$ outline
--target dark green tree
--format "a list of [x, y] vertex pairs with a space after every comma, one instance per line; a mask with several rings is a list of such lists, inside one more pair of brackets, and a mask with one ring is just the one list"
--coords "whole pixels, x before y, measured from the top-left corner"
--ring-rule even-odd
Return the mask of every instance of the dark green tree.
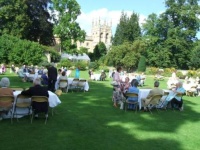
[[37, 42], [44, 45], [54, 45], [54, 41], [53, 28], [52, 18], [49, 12], [49, 11], [51, 8], [50, 6], [51, 0], [27, 0], [26, 3], [28, 7], [27, 12], [27, 14], [31, 22], [31, 26], [29, 26], [28, 34], [27, 35], [26, 39]]
[[53, 24], [51, 21], [51, 17], [48, 10], [50, 5], [51, 0], [0, 0], [0, 35], [7, 34], [9, 34], [18, 37], [22, 39], [26, 39], [32, 41], [38, 42], [41, 44], [46, 45], [50, 45], [54, 44], [53, 31]]
[[126, 41], [132, 42], [137, 39], [137, 38], [141, 36], [141, 30], [139, 24], [139, 16], [135, 13], [133, 12], [130, 18], [127, 15], [127, 14], [122, 11], [122, 13], [121, 15], [119, 24], [117, 26], [115, 34], [113, 40], [112, 38], [113, 44], [114, 46], [119, 45]]
[[26, 1], [28, 0], [0, 0], [0, 35], [7, 34], [8, 34], [19, 37], [19, 38], [26, 39], [28, 34], [29, 28], [31, 25], [31, 21], [27, 13], [28, 5], [27, 7]]
[[139, 60], [138, 67], [137, 71], [141, 72], [145, 72], [146, 70], [146, 58], [143, 56], [141, 56]]
[[158, 18], [154, 15], [150, 15], [144, 28], [144, 34], [148, 40], [147, 59], [148, 64], [159, 67], [174, 67], [178, 68], [187, 69], [188, 67], [188, 62], [191, 56], [191, 50], [194, 46], [194, 43], [197, 39], [196, 34], [199, 29], [199, 21], [198, 16], [200, 12], [200, 9], [198, 5], [198, 0], [165, 0], [166, 8], [167, 8], [165, 12], [161, 14]]

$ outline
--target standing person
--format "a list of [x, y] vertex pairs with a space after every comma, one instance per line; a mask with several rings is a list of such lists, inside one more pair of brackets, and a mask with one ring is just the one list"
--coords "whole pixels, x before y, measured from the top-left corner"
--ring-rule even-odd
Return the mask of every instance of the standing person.
[[80, 71], [79, 67], [77, 67], [75, 73], [75, 78], [79, 78], [80, 76]]
[[55, 84], [57, 80], [57, 74], [58, 76], [57, 71], [56, 67], [55, 69], [53, 62], [50, 67], [48, 69], [48, 90], [53, 91], [51, 92], [55, 92]]
[[120, 77], [120, 72], [121, 74], [122, 68], [121, 67], [117, 67], [117, 72], [115, 73], [113, 77], [113, 81], [117, 82], [116, 83], [116, 86], [114, 86], [113, 97], [113, 102], [114, 102], [113, 106], [116, 107], [117, 107], [117, 103], [119, 103], [120, 102], [122, 97], [121, 84], [122, 81]]

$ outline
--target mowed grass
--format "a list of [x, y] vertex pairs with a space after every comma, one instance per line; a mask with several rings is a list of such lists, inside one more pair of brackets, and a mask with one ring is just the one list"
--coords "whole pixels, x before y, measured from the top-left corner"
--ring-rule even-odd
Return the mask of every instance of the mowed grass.
[[[112, 92], [112, 87], [110, 84], [110, 79], [107, 78], [107, 81], [89, 81], [90, 88], [89, 92], [73, 92], [65, 93], [60, 96], [62, 103], [55, 108], [55, 115], [52, 117], [49, 111], [49, 119], [46, 125], [44, 123], [44, 118], [40, 118], [32, 123], [31, 125], [29, 116], [19, 119], [19, 123], [15, 118], [12, 125], [9, 118], [0, 122], [0, 150], [21, 150], [26, 149], [33, 150], [37, 149], [38, 150], [91, 150], [130, 150], [134, 149], [147, 150], [198, 150], [200, 147], [200, 118], [200, 97], [190, 97], [184, 96], [184, 111], [182, 112], [170, 110], [150, 113], [141, 111], [137, 113], [130, 111], [125, 112], [122, 110], [114, 108], [111, 100]], [[6, 76], [10, 78], [11, 82], [11, 87], [27, 87], [31, 86], [31, 83], [23, 83], [15, 74], [0, 75], [0, 77]], [[153, 87], [154, 79], [148, 75], [145, 84], [146, 87]], [[166, 85], [167, 79], [160, 81], [160, 87], [166, 89]], [[89, 79], [86, 70], [85, 72], [81, 71], [81, 77]]]

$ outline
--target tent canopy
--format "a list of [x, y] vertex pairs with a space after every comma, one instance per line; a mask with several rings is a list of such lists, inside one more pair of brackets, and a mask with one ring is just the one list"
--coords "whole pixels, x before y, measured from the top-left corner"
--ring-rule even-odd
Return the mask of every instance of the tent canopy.
[[61, 59], [65, 59], [76, 60], [83, 60], [90, 61], [90, 59], [87, 54], [84, 54], [86, 53], [76, 55], [72, 54], [62, 53], [61, 55]]

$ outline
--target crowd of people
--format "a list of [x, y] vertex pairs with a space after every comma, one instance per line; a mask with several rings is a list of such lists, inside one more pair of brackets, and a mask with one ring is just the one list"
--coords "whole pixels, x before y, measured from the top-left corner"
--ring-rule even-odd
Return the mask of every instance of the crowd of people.
[[[113, 105], [114, 107], [118, 107], [118, 103], [120, 105], [120, 109], [123, 109], [124, 105], [123, 107], [124, 100], [127, 100], [131, 102], [138, 101], [138, 97], [128, 97], [127, 98], [126, 93], [132, 93], [139, 94], [139, 90], [140, 91], [138, 88], [140, 79], [139, 81], [138, 78], [135, 78], [130, 81], [132, 82], [130, 82], [128, 77], [125, 78], [125, 81], [122, 81], [122, 79], [120, 76], [122, 69], [121, 67], [118, 67], [113, 77], [113, 83], [112, 81], [113, 89], [113, 97], [112, 95]], [[178, 108], [181, 112], [183, 109], [183, 102], [182, 97], [185, 92], [182, 81], [178, 80], [175, 85], [175, 86], [168, 96], [163, 99], [161, 108], [165, 108], [170, 105], [171, 108]], [[146, 110], [147, 112], [147, 107], [151, 102], [152, 101], [154, 96], [159, 95], [162, 97], [164, 94], [164, 90], [163, 90], [159, 88], [159, 84], [160, 84], [158, 80], [157, 79], [154, 83], [154, 88], [149, 91], [149, 93], [146, 98], [142, 98], [141, 100], [141, 104], [145, 112]], [[128, 109], [134, 109], [134, 107], [132, 104], [128, 104]], [[174, 75], [173, 76], [175, 79]]]

